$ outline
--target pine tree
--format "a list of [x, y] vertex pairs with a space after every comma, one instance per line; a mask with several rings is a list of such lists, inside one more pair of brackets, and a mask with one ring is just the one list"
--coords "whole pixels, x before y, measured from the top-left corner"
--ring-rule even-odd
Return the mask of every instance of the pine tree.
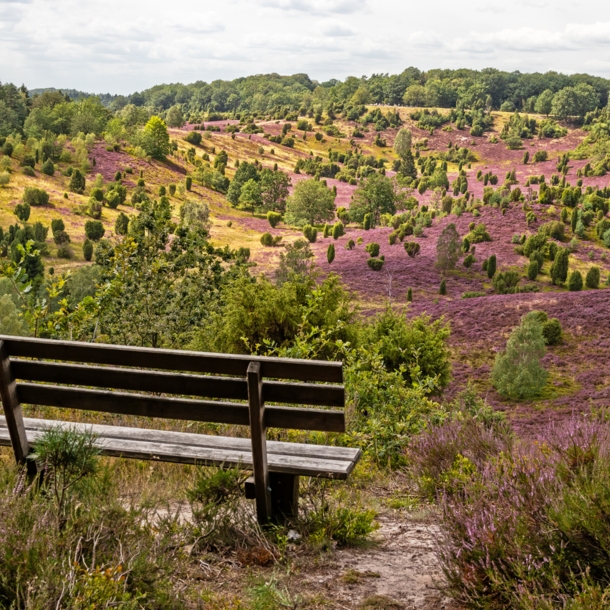
[[583, 280], [582, 275], [579, 270], [575, 270], [570, 273], [568, 284], [568, 289], [571, 291], [581, 291], [583, 287]]

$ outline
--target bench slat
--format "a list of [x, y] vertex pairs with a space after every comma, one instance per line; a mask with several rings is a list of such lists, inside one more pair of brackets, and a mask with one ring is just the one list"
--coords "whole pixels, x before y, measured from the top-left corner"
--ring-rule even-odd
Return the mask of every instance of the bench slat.
[[[27, 383], [17, 383], [17, 395], [21, 403], [66, 408], [106, 412], [117, 414], [240, 425], [249, 426], [249, 411], [247, 405], [242, 404], [149, 396], [98, 390], [92, 390]], [[268, 427], [333, 432], [345, 432], [345, 420], [343, 411], [273, 407], [266, 407], [265, 420]]]
[[[44, 429], [56, 425], [66, 425], [82, 431], [89, 430], [98, 435], [103, 455], [118, 457], [159, 460], [190, 464], [238, 466], [245, 468], [252, 468], [251, 444], [250, 440], [167, 431], [141, 429], [25, 418], [24, 421], [29, 442], [33, 442], [43, 433]], [[307, 476], [341, 479], [347, 479], [361, 455], [359, 449], [267, 441], [269, 471]], [[0, 417], [0, 445], [11, 445], [5, 420]]]
[[[223, 399], [248, 400], [247, 384], [245, 379], [182, 374], [109, 367], [103, 367], [12, 359], [11, 369], [15, 378], [29, 381], [88, 386], [103, 388], [174, 394]], [[303, 404], [334, 407], [344, 407], [344, 391], [343, 386], [288, 383], [264, 381], [263, 386], [263, 394], [266, 402], [278, 402], [290, 404]]]
[[342, 363], [253, 356], [170, 350], [101, 344], [97, 344], [6, 336], [0, 335], [0, 340], [5, 341], [10, 356], [64, 361], [182, 371], [223, 375], [233, 375], [245, 377], [249, 362], [261, 362], [263, 376], [268, 378], [343, 383]]

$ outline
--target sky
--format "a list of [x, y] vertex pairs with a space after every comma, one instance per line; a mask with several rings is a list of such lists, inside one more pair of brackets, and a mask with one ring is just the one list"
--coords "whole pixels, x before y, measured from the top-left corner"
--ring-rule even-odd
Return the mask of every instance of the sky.
[[128, 94], [160, 83], [206, 81], [275, 72], [282, 74], [306, 73], [318, 81], [379, 73], [398, 73], [411, 65], [424, 70], [433, 68], [486, 67], [527, 72], [554, 70], [567, 73], [585, 72], [610, 78], [610, 1], [515, 0], [511, 2], [492, 0], [442, 0], [410, 2], [403, 0], [221, 0], [99, 0], [92, 2], [69, 0], [0, 0], [0, 82], [24, 83], [29, 89], [46, 87], [71, 88], [94, 93]]

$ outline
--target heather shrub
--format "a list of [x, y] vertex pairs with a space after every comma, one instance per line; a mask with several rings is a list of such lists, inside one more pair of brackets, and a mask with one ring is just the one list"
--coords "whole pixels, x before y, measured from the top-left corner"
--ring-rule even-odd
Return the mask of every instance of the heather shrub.
[[609, 430], [607, 424], [581, 419], [575, 419], [562, 425], [545, 429], [535, 443], [514, 444], [490, 460], [469, 479], [464, 478], [457, 499], [446, 493], [440, 501], [444, 542], [439, 548], [440, 559], [454, 597], [472, 607], [496, 609], [511, 607], [525, 610], [561, 608], [605, 608], [604, 604], [586, 605], [610, 586], [610, 459], [608, 455]]
[[496, 389], [502, 396], [513, 399], [530, 399], [539, 395], [546, 383], [547, 373], [541, 363], [542, 358], [546, 352], [542, 324], [536, 316], [527, 315], [522, 318], [520, 325], [513, 330], [508, 340], [505, 350], [497, 354], [492, 373], [492, 381]]

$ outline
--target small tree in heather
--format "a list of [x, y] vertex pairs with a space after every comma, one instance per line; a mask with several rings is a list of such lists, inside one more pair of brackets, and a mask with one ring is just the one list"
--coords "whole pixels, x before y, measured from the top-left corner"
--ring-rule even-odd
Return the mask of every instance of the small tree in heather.
[[436, 247], [436, 260], [435, 264], [436, 268], [444, 272], [454, 268], [459, 258], [460, 254], [461, 242], [460, 237], [456, 229], [455, 224], [451, 223], [444, 228], [438, 239]]
[[74, 193], [81, 194], [84, 192], [86, 183], [85, 178], [81, 171], [78, 169], [74, 169], [71, 176], [69, 184], [69, 190]]
[[513, 399], [530, 399], [539, 395], [546, 383], [548, 373], [540, 363], [546, 352], [545, 341], [543, 334], [542, 323], [534, 316], [524, 316], [519, 326], [513, 330], [507, 343], [506, 350], [497, 354], [492, 374], [493, 384], [501, 395]]
[[439, 294], [443, 296], [447, 295], [446, 280], [447, 279], [443, 278], [440, 284], [439, 289]]
[[493, 278], [495, 274], [497, 266], [497, 262], [496, 255], [491, 255], [488, 260], [487, 269], [487, 274], [489, 279]]
[[406, 128], [402, 128], [398, 133], [394, 142], [394, 149], [401, 161], [398, 172], [402, 175], [414, 179], [417, 177], [417, 171], [411, 150], [412, 142], [412, 135], [410, 130]]
[[569, 250], [566, 248], [560, 248], [556, 254], [550, 271], [553, 284], [558, 285], [565, 283], [568, 274], [569, 260]]
[[115, 233], [118, 235], [126, 235], [128, 231], [129, 217], [125, 214], [122, 211], [117, 218], [115, 224]]
[[334, 244], [331, 243], [328, 247], [327, 252], [327, 260], [330, 265], [334, 260], [335, 258], [335, 248]]
[[285, 222], [299, 226], [303, 226], [307, 224], [313, 225], [333, 219], [335, 214], [335, 193], [323, 183], [314, 179], [309, 179], [298, 182], [295, 188], [292, 196], [287, 199]]
[[569, 291], [581, 291], [583, 287], [583, 280], [581, 272], [577, 270], [575, 270], [570, 273], [568, 284]]
[[585, 285], [589, 288], [595, 289], [599, 288], [600, 280], [600, 270], [598, 266], [594, 266], [589, 269], [586, 275], [585, 281]]

